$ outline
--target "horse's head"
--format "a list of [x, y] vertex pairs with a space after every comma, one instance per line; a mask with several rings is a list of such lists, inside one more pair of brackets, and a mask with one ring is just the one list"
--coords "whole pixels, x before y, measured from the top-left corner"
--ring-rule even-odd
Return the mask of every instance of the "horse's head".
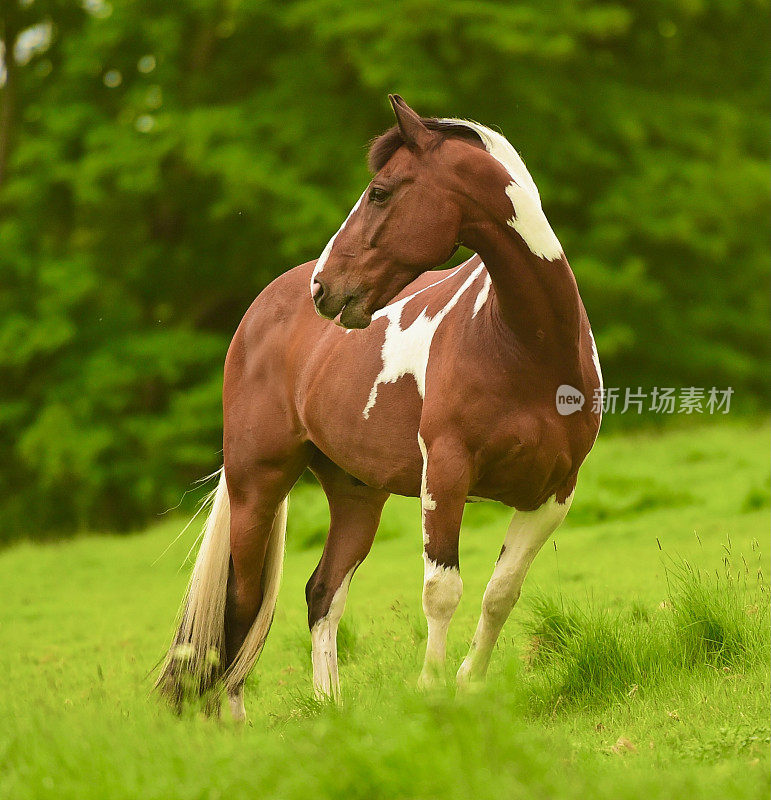
[[340, 229], [327, 245], [318, 261], [311, 280], [311, 293], [318, 313], [348, 328], [363, 328], [368, 326], [375, 311], [381, 308], [421, 273], [444, 263], [456, 249], [459, 240], [465, 196], [463, 174], [468, 174], [468, 155], [485, 146], [471, 128], [437, 120], [422, 119], [398, 96], [391, 94], [390, 99], [398, 124], [374, 141], [368, 161], [375, 176]]

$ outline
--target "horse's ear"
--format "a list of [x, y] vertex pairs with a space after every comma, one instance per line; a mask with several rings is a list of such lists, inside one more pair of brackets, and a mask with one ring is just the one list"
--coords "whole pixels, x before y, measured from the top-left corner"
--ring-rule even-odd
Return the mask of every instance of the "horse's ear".
[[409, 107], [400, 95], [389, 94], [389, 99], [396, 117], [398, 127], [403, 140], [408, 147], [420, 151], [427, 149], [433, 137], [432, 132], [426, 127], [417, 113]]

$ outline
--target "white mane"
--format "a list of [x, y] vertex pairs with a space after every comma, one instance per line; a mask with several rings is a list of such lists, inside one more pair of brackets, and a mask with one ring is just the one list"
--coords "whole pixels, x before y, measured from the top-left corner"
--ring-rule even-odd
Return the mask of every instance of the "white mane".
[[467, 127], [479, 135], [488, 153], [504, 167], [511, 177], [512, 182], [505, 190], [514, 208], [514, 215], [508, 222], [509, 226], [518, 232], [533, 253], [546, 260], [555, 260], [562, 257], [562, 249], [542, 210], [539, 192], [521, 157], [507, 139], [502, 135], [476, 122], [463, 119], [447, 118], [439, 121]]
[[479, 123], [470, 120], [449, 118], [440, 121], [468, 127], [479, 135], [488, 152], [505, 167], [512, 177], [520, 186], [533, 194], [538, 200], [540, 206], [540, 197], [537, 187], [519, 154], [507, 139], [501, 134]]

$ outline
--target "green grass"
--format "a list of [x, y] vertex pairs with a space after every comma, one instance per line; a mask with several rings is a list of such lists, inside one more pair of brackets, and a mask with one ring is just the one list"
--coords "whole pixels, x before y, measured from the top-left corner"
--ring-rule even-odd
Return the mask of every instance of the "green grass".
[[192, 529], [161, 555], [181, 526], [177, 518], [132, 537], [99, 535], [46, 545], [23, 543], [0, 553], [0, 797], [7, 798], [500, 798], [767, 798], [769, 791], [769, 656], [767, 540], [769, 493], [766, 424], [710, 422], [694, 429], [601, 436], [580, 477], [576, 500], [566, 523], [538, 557], [493, 658], [488, 686], [476, 694], [455, 698], [451, 682], [476, 624], [481, 595], [503, 538], [509, 512], [490, 503], [467, 507], [460, 550], [465, 594], [449, 634], [448, 688], [425, 696], [414, 690], [426, 632], [420, 605], [422, 567], [417, 501], [394, 498], [388, 503], [377, 543], [353, 582], [341, 633], [341, 676], [346, 703], [340, 708], [312, 700], [303, 587], [318, 557], [327, 517], [323, 495], [311, 485], [297, 487], [290, 509], [288, 556], [276, 619], [262, 658], [246, 687], [250, 726], [240, 729], [190, 713], [178, 720], [149, 697], [149, 671], [166, 646], [188, 571], [179, 566], [196, 535]]
[[530, 649], [525, 655], [532, 668], [531, 687], [543, 706], [565, 701], [577, 707], [598, 706], [643, 692], [680, 680], [691, 680], [695, 673], [707, 669], [742, 676], [768, 664], [771, 653], [768, 587], [762, 569], [752, 574], [745, 560], [734, 574], [730, 560], [726, 559], [724, 575], [712, 576], [682, 560], [667, 568], [669, 594], [654, 614], [639, 601], [621, 609], [609, 610], [595, 603], [581, 604], [547, 596], [536, 596], [530, 603], [533, 612], [524, 625], [530, 636]]

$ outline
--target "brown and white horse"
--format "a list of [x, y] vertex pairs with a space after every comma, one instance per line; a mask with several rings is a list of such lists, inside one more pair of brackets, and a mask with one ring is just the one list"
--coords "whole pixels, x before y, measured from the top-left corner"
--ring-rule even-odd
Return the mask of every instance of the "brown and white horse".
[[[447, 630], [463, 591], [457, 549], [464, 505], [472, 497], [498, 501], [516, 509], [484, 597], [478, 628], [457, 676], [459, 686], [484, 678], [496, 639], [518, 597], [530, 562], [569, 510], [579, 469], [597, 436], [600, 419], [588, 402], [565, 411], [555, 402], [560, 391], [591, 399], [602, 382], [591, 330], [571, 269], [542, 209], [537, 188], [517, 153], [503, 136], [473, 121], [420, 118], [399, 96], [390, 96], [398, 124], [375, 140], [368, 155], [374, 178], [319, 258], [281, 275], [258, 296], [240, 324], [226, 356], [224, 380], [224, 466], [184, 604], [178, 629], [157, 686], [177, 704], [191, 688], [198, 694], [225, 686], [235, 718], [244, 717], [243, 681], [261, 652], [272, 619], [283, 558], [288, 493], [307, 466], [317, 476], [329, 500], [331, 523], [321, 559], [306, 587], [315, 690], [318, 696], [339, 697], [336, 637], [351, 577], [370, 551], [385, 501], [391, 493], [421, 497], [425, 572], [422, 601], [429, 631], [420, 685], [428, 685], [443, 674]], [[430, 271], [449, 258], [460, 243], [479, 254], [453, 270]]]

